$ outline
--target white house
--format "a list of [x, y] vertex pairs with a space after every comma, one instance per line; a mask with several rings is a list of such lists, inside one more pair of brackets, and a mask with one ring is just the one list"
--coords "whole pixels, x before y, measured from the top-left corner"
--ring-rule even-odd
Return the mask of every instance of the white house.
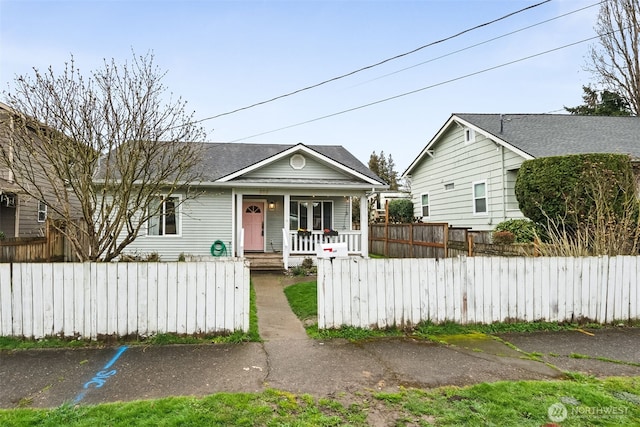
[[564, 114], [453, 114], [404, 172], [402, 177], [410, 181], [415, 214], [425, 222], [447, 222], [453, 226], [468, 227], [478, 230], [490, 230], [503, 220], [522, 218], [515, 195], [515, 184], [517, 173], [523, 161], [541, 157], [586, 153], [613, 153], [628, 154], [634, 159], [640, 159], [640, 117], [581, 116]]

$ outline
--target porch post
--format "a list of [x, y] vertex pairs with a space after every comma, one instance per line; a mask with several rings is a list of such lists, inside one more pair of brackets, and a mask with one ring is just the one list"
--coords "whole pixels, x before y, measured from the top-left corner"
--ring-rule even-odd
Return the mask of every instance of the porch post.
[[283, 201], [283, 213], [284, 211], [283, 220], [283, 244], [282, 248], [284, 269], [288, 269], [288, 261], [290, 248], [289, 247], [290, 240], [289, 236], [290, 226], [290, 194], [284, 194]]
[[366, 194], [360, 197], [360, 220], [361, 242], [361, 253], [364, 258], [368, 257], [368, 220], [369, 216], [368, 209], [368, 200]]
[[242, 219], [243, 215], [243, 194], [236, 194], [236, 237], [237, 257], [244, 257], [244, 236]]

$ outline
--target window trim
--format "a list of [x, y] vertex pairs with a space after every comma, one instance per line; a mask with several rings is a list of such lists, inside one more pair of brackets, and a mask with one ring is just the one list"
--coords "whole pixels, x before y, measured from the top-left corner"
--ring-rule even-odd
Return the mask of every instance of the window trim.
[[465, 144], [473, 143], [476, 139], [476, 135], [475, 130], [469, 127], [465, 127], [463, 130], [463, 136]]
[[[425, 192], [420, 194], [420, 212], [423, 219], [428, 218], [426, 219], [430, 218], [431, 211], [430, 194], [429, 192]], [[427, 205], [423, 204], [423, 196], [427, 196]], [[425, 205], [428, 209], [428, 215], [424, 216], [424, 209]]]
[[[177, 194], [173, 194], [169, 196], [164, 194], [156, 196], [156, 197], [162, 200], [162, 204], [163, 206], [162, 211], [153, 216], [149, 216], [149, 219], [147, 221], [147, 236], [153, 238], [173, 238], [182, 236], [182, 208], [181, 210], [182, 202], [182, 196]], [[167, 199], [176, 199], [175, 207], [176, 227], [176, 234], [167, 234], [166, 232], [163, 234], [150, 234], [151, 222], [152, 218], [156, 218], [158, 216], [164, 220], [166, 216], [163, 212], [165, 212], [165, 204]], [[163, 230], [166, 230], [166, 220], [163, 226]]]
[[[38, 200], [37, 213], [37, 222], [42, 223], [46, 222], [48, 215], [48, 208], [47, 204], [43, 201], [42, 200]], [[45, 218], [41, 219], [41, 218], [41, 214], [43, 214]]]
[[[473, 213], [474, 215], [485, 216], [489, 215], [489, 208], [488, 193], [489, 193], [487, 181], [485, 180], [479, 180], [481, 181], [476, 181], [472, 183], [472, 201]], [[476, 194], [475, 190], [476, 186], [482, 184], [484, 185], [485, 193], [483, 198], [485, 199], [485, 211], [480, 212], [476, 211], [476, 200], [482, 199], [480, 197], [476, 198]]]

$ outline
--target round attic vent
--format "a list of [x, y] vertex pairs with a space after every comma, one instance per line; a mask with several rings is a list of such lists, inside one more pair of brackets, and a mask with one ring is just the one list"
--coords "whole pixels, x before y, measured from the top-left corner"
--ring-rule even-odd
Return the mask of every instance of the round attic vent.
[[305, 167], [306, 161], [304, 157], [302, 155], [298, 154], [294, 154], [290, 159], [290, 165], [293, 169], [297, 169], [297, 170], [301, 169]]

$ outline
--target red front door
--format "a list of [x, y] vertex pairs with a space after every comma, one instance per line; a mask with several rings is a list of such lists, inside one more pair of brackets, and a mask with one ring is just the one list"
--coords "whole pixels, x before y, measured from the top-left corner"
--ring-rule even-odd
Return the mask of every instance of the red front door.
[[264, 202], [243, 202], [243, 216], [242, 220], [244, 231], [244, 247], [245, 251], [264, 251]]

